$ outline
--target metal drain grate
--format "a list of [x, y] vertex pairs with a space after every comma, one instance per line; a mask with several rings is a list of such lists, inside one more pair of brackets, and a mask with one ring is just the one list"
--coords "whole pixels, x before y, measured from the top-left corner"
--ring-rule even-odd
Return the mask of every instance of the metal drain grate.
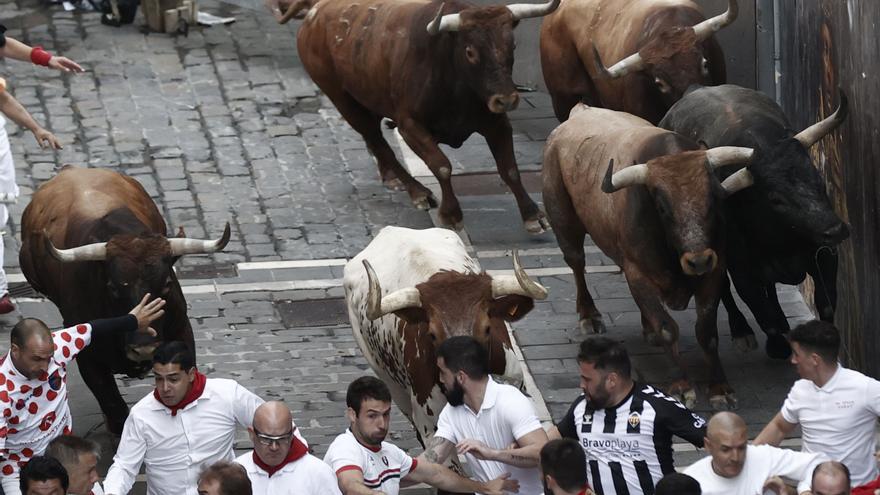
[[217, 264], [195, 265], [176, 267], [176, 272], [179, 279], [207, 279], [234, 278], [238, 276], [236, 265], [227, 263], [228, 264]]
[[346, 305], [344, 298], [331, 298], [327, 299], [294, 301], [290, 300], [283, 300], [275, 303], [276, 308], [281, 316], [285, 328], [301, 328], [325, 326], [349, 325], [349, 320]]
[[19, 282], [17, 283], [10, 283], [8, 288], [10, 296], [14, 298], [28, 298], [43, 297], [31, 287], [29, 283], [25, 282]]

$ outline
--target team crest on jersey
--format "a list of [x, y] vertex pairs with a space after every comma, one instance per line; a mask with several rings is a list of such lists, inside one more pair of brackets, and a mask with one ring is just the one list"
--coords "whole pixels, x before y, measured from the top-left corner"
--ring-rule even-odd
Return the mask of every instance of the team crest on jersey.
[[387, 456], [382, 456], [382, 460], [386, 467], [389, 466], [389, 462], [387, 458]]
[[635, 411], [630, 414], [628, 419], [628, 423], [630, 427], [635, 428], [639, 425], [641, 420], [640, 413], [639, 413]]

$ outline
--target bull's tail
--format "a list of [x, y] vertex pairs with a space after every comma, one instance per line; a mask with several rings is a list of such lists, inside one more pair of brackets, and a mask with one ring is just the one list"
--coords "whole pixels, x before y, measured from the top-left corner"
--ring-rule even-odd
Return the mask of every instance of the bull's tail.
[[318, 0], [295, 0], [290, 4], [285, 12], [278, 19], [278, 24], [285, 24], [292, 19], [303, 19], [306, 13]]

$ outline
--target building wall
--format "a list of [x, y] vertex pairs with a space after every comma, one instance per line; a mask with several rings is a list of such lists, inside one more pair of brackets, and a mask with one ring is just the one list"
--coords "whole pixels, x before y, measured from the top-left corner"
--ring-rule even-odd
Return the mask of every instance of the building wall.
[[[880, 43], [876, 26], [880, 24], [880, 8], [876, 0], [799, 0], [779, 2], [780, 11], [778, 16], [781, 63], [778, 81], [780, 102], [795, 127], [800, 129], [830, 114], [837, 104], [837, 87], [841, 88], [849, 98], [850, 112], [847, 122], [838, 130], [811, 149], [814, 162], [826, 178], [829, 192], [836, 211], [851, 227], [851, 238], [840, 247], [838, 282], [839, 292], [836, 323], [843, 330], [846, 349], [843, 357], [850, 365], [874, 376], [880, 376], [880, 360], [876, 359], [880, 347], [877, 326], [880, 321], [880, 211], [880, 176], [876, 161], [880, 153]], [[813, 285], [807, 282], [804, 293], [812, 295]]]

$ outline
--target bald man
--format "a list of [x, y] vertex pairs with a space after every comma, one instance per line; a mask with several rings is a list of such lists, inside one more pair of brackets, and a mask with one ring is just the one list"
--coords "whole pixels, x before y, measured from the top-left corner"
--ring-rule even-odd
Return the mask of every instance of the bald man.
[[156, 332], [149, 327], [150, 323], [164, 314], [164, 299], [150, 300], [148, 295], [125, 316], [97, 320], [53, 332], [41, 321], [36, 319], [25, 319], [17, 323], [11, 331], [11, 349], [0, 362], [0, 460], [1, 484], [6, 495], [19, 495], [18, 471], [31, 457], [43, 454], [51, 441], [58, 436], [71, 433], [72, 421], [68, 404], [67, 367], [84, 347], [90, 344], [93, 336], [103, 334], [105, 338], [112, 338], [114, 333], [138, 332], [154, 336]]
[[850, 471], [845, 465], [837, 461], [828, 461], [818, 465], [813, 472], [812, 479], [812, 495], [851, 495], [851, 486]]
[[768, 490], [781, 495], [787, 492], [782, 477], [798, 481], [797, 494], [810, 494], [811, 476], [816, 466], [828, 458], [822, 454], [797, 452], [765, 445], [757, 446], [748, 445], [747, 426], [740, 416], [729, 412], [717, 413], [709, 422], [704, 444], [710, 455], [687, 468], [684, 473], [697, 480], [700, 484], [703, 495], [761, 495]]
[[341, 495], [338, 487], [336, 475], [328, 465], [308, 452], [308, 448], [296, 430], [290, 410], [282, 401], [271, 401], [263, 404], [256, 409], [252, 427], [248, 428], [250, 437], [254, 446], [254, 450], [237, 458], [236, 462], [243, 466], [251, 482], [253, 495]]

